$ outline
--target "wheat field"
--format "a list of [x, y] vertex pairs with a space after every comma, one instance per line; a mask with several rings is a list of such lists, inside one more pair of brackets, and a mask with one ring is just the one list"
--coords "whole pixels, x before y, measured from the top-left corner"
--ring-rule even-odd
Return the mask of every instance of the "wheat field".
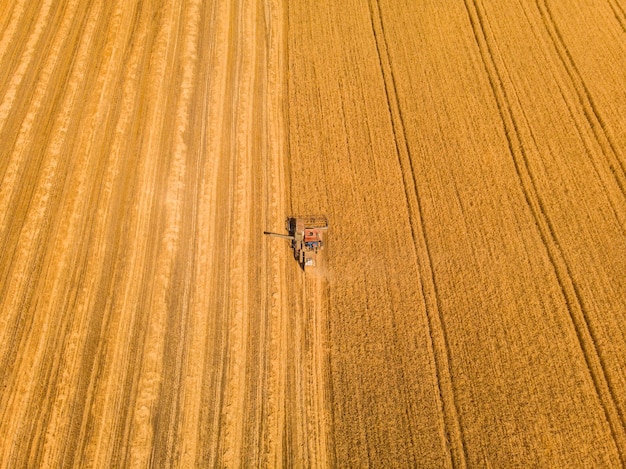
[[[0, 14], [0, 467], [617, 467], [626, 465], [626, 6], [622, 0], [417, 0], [4, 0]], [[321, 267], [303, 272], [286, 241], [264, 237], [263, 230], [282, 231], [286, 215], [326, 214], [331, 224]]]

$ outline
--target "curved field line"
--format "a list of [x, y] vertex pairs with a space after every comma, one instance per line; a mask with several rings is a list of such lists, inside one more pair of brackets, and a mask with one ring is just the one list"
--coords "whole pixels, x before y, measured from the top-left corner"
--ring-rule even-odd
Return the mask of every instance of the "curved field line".
[[537, 0], [536, 5], [549, 36], [568, 76], [577, 94], [585, 116], [605, 156], [623, 195], [626, 197], [626, 164], [620, 157], [620, 152], [607, 128], [605, 121], [599, 113], [592, 96], [579, 71], [567, 47], [549, 6], [547, 0]]
[[490, 43], [486, 35], [484, 15], [475, 0], [465, 0], [465, 4], [469, 20], [472, 26], [476, 40], [502, 120], [509, 148], [527, 204], [536, 220], [538, 229], [553, 267], [576, 334], [599, 400], [604, 411], [621, 460], [625, 460], [626, 437], [622, 420], [616, 403], [615, 396], [609, 381], [591, 329], [576, 285], [571, 277], [570, 269], [564, 257], [554, 230], [545, 210], [543, 202], [536, 188], [532, 173], [529, 168], [526, 152], [520, 141], [518, 124], [509, 103], [509, 98], [503, 84], [501, 74], [494, 62]]
[[[435, 372], [437, 377], [438, 395], [445, 432], [445, 440], [450, 444], [443, 444], [449, 451], [449, 463], [454, 467], [466, 467], [467, 457], [461, 423], [455, 397], [450, 366], [450, 353], [440, 309], [438, 305], [438, 296], [428, 242], [423, 222], [423, 215], [409, 149], [401, 110], [398, 101], [392, 65], [389, 58], [380, 6], [377, 0], [369, 0], [373, 32], [376, 37], [380, 65], [384, 78], [388, 110], [393, 126], [397, 155], [403, 175], [406, 201], [410, 216], [410, 223], [415, 254], [418, 259], [421, 253], [425, 253], [426, 262], [418, 262], [422, 276], [423, 295], [426, 306], [429, 331], [429, 342], [435, 365]], [[372, 5], [372, 1], [376, 4], [376, 12]]]
[[623, 32], [626, 32], [626, 11], [620, 4], [618, 0], [607, 0], [612, 11]]
[[[567, 108], [571, 120], [576, 128], [589, 161], [593, 167], [595, 173], [603, 188], [617, 224], [622, 232], [626, 235], [626, 212], [620, 210], [619, 205], [623, 205], [626, 201], [623, 197], [615, 199], [613, 190], [609, 190], [608, 185], [615, 184], [619, 193], [624, 194], [624, 187], [622, 184], [622, 179], [609, 162], [607, 166], [609, 170], [608, 181], [606, 180], [607, 174], [599, 164], [593, 156], [594, 142], [604, 152], [600, 142], [597, 137], [584, 112], [576, 113], [575, 111], [580, 108], [580, 104], [579, 100], [572, 100], [560, 75], [556, 70], [551, 75], [560, 92], [560, 95]], [[521, 4], [529, 24], [533, 24], [523, 4]], [[536, 142], [532, 128], [528, 125], [528, 131], [533, 141]], [[517, 92], [513, 90], [517, 102], [519, 103]], [[579, 122], [581, 113], [584, 117], [584, 122]], [[509, 72], [504, 64], [505, 72], [508, 76]], [[592, 131], [593, 137], [590, 137], [588, 131]]]

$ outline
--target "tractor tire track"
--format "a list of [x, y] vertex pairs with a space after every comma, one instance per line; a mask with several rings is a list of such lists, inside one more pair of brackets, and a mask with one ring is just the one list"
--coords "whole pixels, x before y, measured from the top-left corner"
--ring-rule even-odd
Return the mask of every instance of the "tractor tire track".
[[614, 15], [622, 30], [622, 32], [626, 32], [626, 10], [620, 5], [619, 1], [615, 0], [607, 0], [610, 7]]
[[584, 357], [608, 423], [622, 462], [625, 462], [626, 437], [623, 421], [616, 403], [615, 392], [612, 387], [597, 347], [597, 341], [589, 324], [589, 320], [583, 306], [580, 294], [571, 276], [571, 270], [566, 261], [557, 239], [554, 228], [548, 217], [542, 200], [536, 188], [532, 173], [529, 169], [526, 153], [519, 136], [519, 126], [513, 113], [501, 74], [494, 62], [493, 54], [485, 28], [485, 19], [477, 0], [465, 1], [468, 17], [474, 31], [476, 40], [502, 120], [510, 150], [528, 206], [534, 215], [541, 236], [552, 264], [571, 318]]
[[[325, 318], [328, 340], [328, 380], [325, 393], [330, 404], [326, 419], [329, 430], [327, 457], [339, 465], [378, 465], [451, 464], [432, 350], [428, 349], [428, 321], [423, 297], [421, 267], [411, 259], [415, 249], [405, 196], [409, 185], [404, 185], [385, 87], [372, 26], [372, 16], [367, 2], [327, 2], [290, 5], [289, 19], [290, 37], [290, 176], [295, 213], [325, 212], [331, 221], [331, 244], [327, 244], [329, 290]], [[299, 344], [312, 332], [296, 328], [295, 344]], [[417, 421], [428, 425], [428, 432], [412, 432]], [[428, 398], [420, 402], [418, 398], [427, 387]]]
[[541, 15], [545, 28], [551, 39], [563, 66], [577, 93], [578, 101], [583, 109], [583, 113], [598, 142], [604, 153], [607, 163], [617, 182], [625, 198], [626, 196], [626, 167], [619, 150], [608, 130], [605, 121], [600, 114], [591, 94], [582, 77], [565, 43], [561, 32], [555, 21], [547, 0], [536, 1], [537, 8]]
[[[372, 29], [376, 39], [381, 70], [384, 77], [389, 114], [393, 125], [397, 156], [403, 173], [406, 201], [410, 216], [412, 235], [417, 265], [421, 267], [422, 289], [428, 318], [431, 349], [435, 363], [441, 410], [446, 432], [446, 440], [450, 457], [449, 463], [454, 467], [466, 467], [467, 461], [463, 433], [455, 398], [450, 363], [450, 351], [447, 341], [445, 329], [438, 302], [438, 294], [434, 277], [432, 260], [429, 252], [428, 241], [423, 223], [424, 217], [421, 207], [418, 188], [416, 183], [401, 110], [397, 96], [394, 73], [389, 55], [380, 6], [377, 0], [370, 0], [369, 5], [372, 18]], [[420, 253], [424, 253], [422, 260]]]
[[[556, 68], [551, 75], [558, 86], [561, 97], [566, 104], [569, 117], [574, 124], [585, 150], [588, 160], [592, 164], [595, 175], [602, 185], [603, 191], [606, 195], [613, 215], [622, 232], [626, 235], [626, 212], [620, 208], [626, 201], [623, 196], [624, 192], [621, 177], [617, 174], [614, 166], [609, 163], [605, 165], [598, 164], [595, 157], [595, 152], [598, 147], [605, 152], [590, 123], [584, 112], [579, 112], [580, 108], [579, 100], [572, 100], [567, 85]], [[538, 147], [536, 139], [530, 126], [528, 130], [535, 147]], [[532, 28], [533, 22], [528, 11], [524, 10], [525, 17]], [[612, 186], [616, 186], [621, 195], [616, 197]], [[534, 31], [537, 41], [541, 42], [540, 32]], [[515, 91], [516, 102], [522, 108], [519, 97]], [[524, 114], [524, 119], [528, 122], [528, 117]], [[576, 85], [570, 80], [571, 86]], [[553, 40], [551, 40], [552, 48], [554, 45]], [[581, 113], [583, 118], [581, 123]]]

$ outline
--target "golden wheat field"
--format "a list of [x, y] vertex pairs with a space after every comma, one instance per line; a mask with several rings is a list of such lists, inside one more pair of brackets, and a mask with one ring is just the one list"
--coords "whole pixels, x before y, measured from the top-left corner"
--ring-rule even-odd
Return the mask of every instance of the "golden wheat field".
[[[0, 0], [0, 468], [71, 467], [617, 467], [626, 465], [626, 4], [619, 0]], [[321, 266], [303, 272], [286, 241], [263, 236], [263, 230], [282, 231], [286, 215], [326, 214], [331, 224]]]

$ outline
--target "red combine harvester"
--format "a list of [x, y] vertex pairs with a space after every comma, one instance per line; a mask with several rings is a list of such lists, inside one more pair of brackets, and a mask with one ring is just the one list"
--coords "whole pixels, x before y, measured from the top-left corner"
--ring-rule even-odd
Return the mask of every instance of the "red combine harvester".
[[300, 266], [304, 269], [318, 265], [320, 252], [324, 247], [324, 237], [328, 229], [328, 219], [324, 216], [307, 216], [303, 217], [290, 217], [286, 219], [286, 230], [290, 234], [282, 234], [265, 231], [264, 234], [291, 240], [291, 245], [294, 252], [294, 258], [299, 262]]

